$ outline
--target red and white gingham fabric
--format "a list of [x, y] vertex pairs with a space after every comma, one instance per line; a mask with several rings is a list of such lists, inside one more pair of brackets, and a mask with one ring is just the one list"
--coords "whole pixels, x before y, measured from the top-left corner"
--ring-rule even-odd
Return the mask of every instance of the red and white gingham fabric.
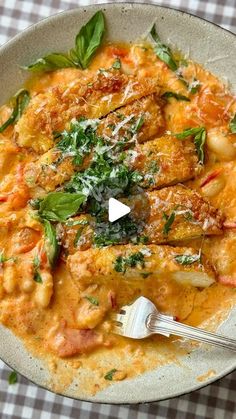
[[[59, 396], [39, 388], [22, 377], [18, 377], [18, 383], [14, 385], [8, 385], [9, 369], [0, 360], [0, 419], [66, 419], [70, 418], [83, 419], [158, 419], [162, 418], [173, 419], [236, 419], [236, 371], [215, 383], [193, 393], [173, 399], [156, 403], [131, 406], [120, 406], [97, 404], [75, 401], [68, 398]], [[83, 5], [104, 3], [106, 1], [64, 0], [0, 0], [0, 45], [22, 30], [41, 19], [56, 13]], [[171, 7], [192, 13], [216, 23], [236, 33], [236, 0], [161, 0], [148, 2]]]

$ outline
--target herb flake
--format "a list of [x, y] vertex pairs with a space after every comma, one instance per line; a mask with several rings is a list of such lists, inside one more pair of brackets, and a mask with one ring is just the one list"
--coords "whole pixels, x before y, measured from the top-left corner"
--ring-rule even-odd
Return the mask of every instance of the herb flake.
[[200, 254], [190, 255], [182, 254], [184, 255], [176, 255], [175, 257], [175, 261], [180, 264], [185, 266], [186, 265], [190, 265], [196, 262], [200, 262], [201, 258], [201, 256]]
[[96, 297], [90, 296], [85, 296], [85, 297], [92, 305], [99, 306], [99, 301]]
[[164, 211], [163, 216], [164, 220], [166, 221], [163, 227], [163, 233], [164, 235], [168, 235], [168, 234], [171, 229], [173, 222], [174, 224], [175, 216], [175, 211], [174, 211], [169, 215], [167, 215]]
[[233, 118], [230, 122], [229, 126], [231, 133], [236, 133], [236, 113]]
[[6, 122], [1, 125], [0, 129], [0, 133], [4, 132], [5, 129], [9, 126], [17, 122], [22, 115], [30, 100], [30, 96], [28, 91], [24, 89], [22, 89], [17, 92], [13, 98], [13, 101], [14, 105], [13, 110], [10, 116]]
[[12, 385], [17, 383], [18, 381], [18, 377], [16, 371], [12, 371], [9, 375], [8, 377], [8, 381], [9, 385]]
[[119, 58], [116, 58], [116, 59], [112, 65], [112, 68], [115, 69], [121, 69], [121, 62]]
[[198, 156], [198, 160], [200, 164], [203, 164], [205, 158], [204, 147], [206, 139], [206, 131], [205, 127], [198, 127], [194, 128], [186, 129], [182, 132], [173, 135], [178, 139], [185, 139], [189, 137], [190, 136], [194, 136], [194, 143]]
[[105, 374], [104, 379], [107, 380], [112, 381], [113, 379], [114, 374], [117, 372], [117, 369], [111, 369], [110, 371]]
[[190, 99], [189, 98], [181, 94], [175, 92], [169, 91], [168, 91], [163, 94], [162, 95], [161, 97], [165, 99], [173, 98], [177, 100], [178, 101], [188, 101], [189, 103]]

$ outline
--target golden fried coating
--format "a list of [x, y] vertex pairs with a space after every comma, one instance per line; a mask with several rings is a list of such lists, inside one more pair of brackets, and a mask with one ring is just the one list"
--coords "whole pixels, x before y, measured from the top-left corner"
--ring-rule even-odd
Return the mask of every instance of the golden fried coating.
[[39, 94], [32, 98], [31, 102], [15, 127], [18, 135], [17, 141], [19, 146], [30, 148], [41, 154], [44, 153], [53, 146], [53, 133], [65, 129], [70, 121], [74, 118], [78, 118], [83, 116], [89, 118], [99, 118], [118, 108], [152, 93], [160, 91], [155, 80], [151, 79], [140, 80], [136, 77], [110, 71], [104, 74], [100, 72], [90, 83], [82, 84], [80, 80], [74, 81], [67, 86], [53, 88], [45, 93]]

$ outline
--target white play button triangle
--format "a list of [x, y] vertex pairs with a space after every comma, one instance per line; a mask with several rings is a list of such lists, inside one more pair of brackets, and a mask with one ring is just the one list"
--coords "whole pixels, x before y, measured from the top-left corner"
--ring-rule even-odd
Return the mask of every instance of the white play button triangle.
[[108, 209], [109, 215], [109, 221], [112, 222], [113, 222], [121, 218], [129, 213], [130, 213], [130, 208], [126, 205], [119, 201], [113, 198], [110, 198], [109, 201], [109, 211]]

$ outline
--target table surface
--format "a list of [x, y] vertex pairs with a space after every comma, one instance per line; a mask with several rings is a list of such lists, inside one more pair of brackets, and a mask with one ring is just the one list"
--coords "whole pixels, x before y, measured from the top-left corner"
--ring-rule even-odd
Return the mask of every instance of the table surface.
[[[59, 396], [39, 388], [22, 377], [18, 377], [18, 383], [14, 385], [8, 385], [9, 368], [0, 361], [0, 419], [14, 418], [53, 419], [80, 418], [87, 419], [121, 418], [138, 419], [166, 418], [171, 419], [236, 419], [236, 372], [233, 373], [213, 384], [187, 395], [161, 402], [132, 406], [121, 406], [97, 404], [75, 401], [68, 398]], [[0, 45], [5, 42], [23, 29], [47, 16], [82, 5], [105, 3], [105, 1], [63, 0], [0, 0]], [[210, 20], [236, 33], [236, 0], [161, 0], [148, 2], [180, 9]]]

